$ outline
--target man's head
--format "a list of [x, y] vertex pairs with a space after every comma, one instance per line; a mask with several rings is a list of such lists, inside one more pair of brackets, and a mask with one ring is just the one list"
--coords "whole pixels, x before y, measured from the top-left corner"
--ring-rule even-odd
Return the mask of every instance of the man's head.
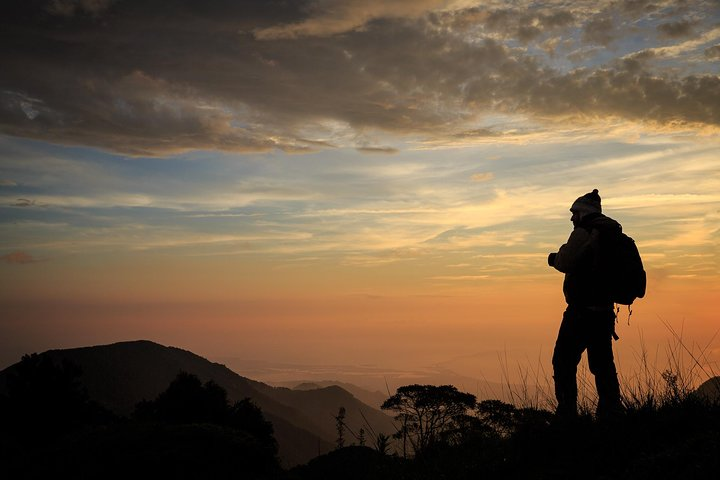
[[593, 191], [577, 198], [570, 208], [572, 215], [571, 219], [574, 224], [576, 224], [589, 214], [602, 212], [601, 203], [601, 199], [597, 189], [594, 189]]

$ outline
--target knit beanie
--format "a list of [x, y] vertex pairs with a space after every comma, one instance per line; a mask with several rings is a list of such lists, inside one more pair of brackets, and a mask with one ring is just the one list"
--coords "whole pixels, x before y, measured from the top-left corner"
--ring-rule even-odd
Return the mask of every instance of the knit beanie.
[[571, 211], [579, 213], [580, 218], [592, 213], [602, 213], [601, 200], [597, 189], [594, 189], [593, 191], [577, 198], [570, 208]]

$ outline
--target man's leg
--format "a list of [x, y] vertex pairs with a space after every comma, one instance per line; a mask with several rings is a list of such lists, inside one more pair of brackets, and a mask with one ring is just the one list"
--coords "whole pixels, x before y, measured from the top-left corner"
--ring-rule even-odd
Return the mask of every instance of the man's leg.
[[593, 314], [591, 325], [590, 337], [588, 341], [588, 362], [590, 371], [595, 377], [595, 381], [598, 394], [598, 403], [597, 412], [598, 416], [610, 415], [622, 412], [622, 407], [619, 383], [612, 349], [612, 337], [615, 319], [612, 309], [608, 312], [598, 312]]
[[576, 377], [577, 369], [582, 353], [585, 348], [581, 320], [577, 313], [568, 308], [564, 313], [555, 346], [552, 360], [553, 368], [553, 375], [555, 386], [555, 393], [557, 401], [557, 414], [563, 416], [575, 416], [577, 412], [577, 382]]

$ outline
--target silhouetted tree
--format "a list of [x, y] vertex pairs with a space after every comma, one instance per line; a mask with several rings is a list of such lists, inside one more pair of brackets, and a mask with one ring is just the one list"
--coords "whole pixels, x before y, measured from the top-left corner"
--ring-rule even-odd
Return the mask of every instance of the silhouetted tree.
[[499, 400], [484, 400], [478, 404], [476, 411], [478, 422], [485, 430], [504, 438], [512, 436], [524, 435], [528, 432], [536, 431], [547, 427], [550, 423], [552, 416], [548, 411], [528, 407], [524, 408], [519, 408], [511, 404], [506, 403]]
[[336, 446], [338, 449], [344, 447], [344, 435], [345, 425], [344, 421], [346, 413], [345, 407], [340, 407], [336, 417], [335, 415], [337, 436], [336, 441]]
[[165, 391], [160, 394], [155, 401], [142, 401], [136, 407], [136, 417], [140, 419], [150, 419], [166, 423], [177, 424], [206, 423], [224, 424], [228, 420], [229, 410], [226, 390], [221, 387], [211, 380], [203, 384], [197, 376], [181, 371]]
[[503, 437], [507, 437], [514, 431], [517, 413], [517, 409], [514, 405], [503, 402], [499, 400], [483, 400], [476, 406], [477, 417], [481, 425], [491, 432]]
[[246, 398], [237, 402], [229, 408], [229, 416], [227, 425], [237, 430], [243, 431], [253, 436], [270, 452], [275, 456], [278, 452], [278, 445], [274, 435], [274, 429], [272, 423], [266, 420], [260, 408], [249, 398]]
[[415, 384], [398, 388], [396, 394], [387, 399], [380, 408], [396, 412], [395, 419], [399, 421], [401, 426], [396, 436], [404, 441], [409, 441], [416, 454], [420, 453], [432, 444], [441, 441], [447, 441], [460, 429], [465, 425], [469, 417], [468, 412], [476, 405], [476, 397], [472, 394], [460, 392], [453, 386], [449, 385], [439, 386]]
[[248, 398], [239, 401], [232, 405], [229, 404], [226, 390], [211, 380], [203, 384], [196, 375], [180, 372], [165, 391], [152, 401], [145, 400], [137, 404], [134, 415], [136, 419], [176, 425], [199, 424], [212, 424], [231, 428], [255, 438], [267, 453], [273, 457], [277, 454], [278, 448], [272, 424], [265, 419], [260, 408]]
[[375, 439], [375, 450], [384, 455], [386, 455], [389, 453], [390, 445], [390, 437], [383, 433], [379, 433]]
[[86, 390], [78, 380], [82, 369], [65, 359], [58, 364], [48, 355], [39, 355], [34, 353], [30, 355], [24, 355], [21, 360], [8, 375], [6, 380], [7, 394], [0, 399], [0, 421], [4, 427], [22, 436], [30, 436], [34, 437], [59, 434], [89, 424], [105, 423], [113, 420], [114, 416], [108, 411], [89, 399]]

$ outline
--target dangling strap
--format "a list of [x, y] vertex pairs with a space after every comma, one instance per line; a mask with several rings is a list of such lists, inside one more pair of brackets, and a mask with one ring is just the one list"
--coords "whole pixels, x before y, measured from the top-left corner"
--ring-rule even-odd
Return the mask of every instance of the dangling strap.
[[[620, 306], [616, 303], [614, 313], [615, 315], [614, 324], [618, 323], [619, 321]], [[630, 318], [632, 315], [632, 309], [631, 305], [628, 305], [628, 314], [627, 321], [628, 327], [630, 324]], [[614, 328], [613, 331], [612, 335], [615, 341], [619, 340], [619, 337], [616, 332]]]
[[612, 336], [615, 341], [619, 340], [619, 337], [616, 332], [614, 327], [618, 320], [620, 309], [619, 305], [616, 305], [615, 312], [614, 310], [615, 316], [613, 324], [613, 331]]

